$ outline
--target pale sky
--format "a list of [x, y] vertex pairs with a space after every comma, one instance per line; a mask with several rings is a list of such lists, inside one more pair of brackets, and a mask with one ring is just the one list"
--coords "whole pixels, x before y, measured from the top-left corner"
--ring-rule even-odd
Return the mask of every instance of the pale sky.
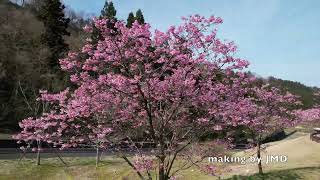
[[[225, 23], [219, 27], [219, 34], [222, 39], [233, 40], [239, 47], [238, 56], [251, 61], [250, 70], [264, 77], [272, 76], [283, 79], [289, 80], [298, 81], [310, 86], [316, 86], [320, 87], [320, 71], [319, 67], [320, 63], [320, 1], [318, 0], [205, 0], [114, 0], [118, 18], [126, 20], [129, 12], [142, 9], [146, 22], [150, 23], [154, 29], [166, 30], [171, 25], [176, 25], [180, 23], [181, 16], [187, 16], [193, 14], [198, 14], [206, 16], [214, 15], [222, 17]], [[103, 7], [105, 0], [64, 0], [65, 4], [76, 11], [99, 15], [100, 12]]]

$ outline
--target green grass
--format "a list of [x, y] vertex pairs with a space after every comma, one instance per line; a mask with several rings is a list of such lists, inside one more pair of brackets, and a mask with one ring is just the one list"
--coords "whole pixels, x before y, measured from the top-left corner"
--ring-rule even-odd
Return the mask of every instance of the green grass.
[[[41, 165], [36, 167], [34, 159], [25, 159], [19, 163], [17, 160], [0, 160], [0, 180], [21, 180], [19, 179], [28, 180], [76, 180], [95, 179], [99, 180], [110, 179], [138, 179], [135, 173], [122, 159], [110, 156], [102, 159], [98, 168], [95, 167], [95, 158], [63, 158], [68, 164], [68, 166], [63, 165], [59, 160], [55, 158], [41, 159]], [[281, 180], [294, 180], [298, 179], [315, 180], [320, 176], [320, 167], [307, 167], [303, 168], [299, 168], [274, 171], [269, 171], [262, 175], [257, 174], [244, 176], [244, 175], [229, 176], [229, 180]], [[195, 168], [191, 168], [184, 171], [176, 177], [180, 178], [178, 179], [189, 180], [197, 179], [206, 180], [218, 179], [216, 177], [208, 176], [200, 172]]]
[[9, 180], [22, 179], [27, 180], [66, 179], [120, 179], [123, 177], [130, 175], [130, 167], [125, 165], [121, 159], [111, 157], [107, 157], [102, 160], [98, 168], [95, 167], [95, 158], [64, 158], [68, 165], [66, 166], [59, 160], [55, 158], [41, 159], [41, 165], [39, 166], [35, 165], [35, 159], [24, 159], [19, 163], [15, 160], [0, 161], [0, 180], [4, 180], [11, 179]]
[[[132, 179], [138, 179], [136, 173], [129, 167], [125, 161], [121, 159], [116, 157], [108, 156], [109, 157], [104, 157], [100, 163], [98, 168], [95, 167], [95, 158], [64, 158], [68, 165], [67, 167], [63, 164], [56, 158], [41, 159], [41, 165], [39, 166], [35, 165], [35, 159], [23, 159], [19, 164], [17, 160], [0, 160], [0, 180], [21, 180], [19, 179], [28, 180], [77, 180], [96, 179], [101, 180], [108, 179], [117, 179], [121, 180], [126, 178], [131, 180]], [[192, 168], [185, 170], [177, 175], [183, 179], [189, 180], [196, 179], [201, 179], [205, 180], [216, 179], [215, 177], [209, 176], [200, 172], [197, 168]], [[155, 173], [153, 175], [155, 178]]]

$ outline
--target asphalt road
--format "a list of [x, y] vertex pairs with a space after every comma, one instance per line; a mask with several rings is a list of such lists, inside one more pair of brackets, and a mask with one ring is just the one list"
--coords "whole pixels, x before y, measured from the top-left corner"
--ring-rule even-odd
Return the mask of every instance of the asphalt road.
[[[96, 151], [95, 149], [83, 148], [75, 148], [63, 150], [56, 149], [50, 148], [43, 149], [41, 153], [41, 157], [44, 158], [52, 158], [57, 157], [57, 154], [62, 157], [95, 157], [96, 155]], [[20, 149], [10, 148], [0, 148], [0, 160], [19, 159], [23, 153]], [[37, 154], [36, 152], [28, 151], [25, 155], [26, 158], [35, 158]], [[115, 155], [116, 153], [110, 150], [104, 150], [101, 155]], [[122, 153], [131, 154], [135, 154], [135, 152], [131, 151], [128, 148], [127, 150], [123, 150]], [[152, 150], [148, 148], [144, 148], [142, 152], [147, 153], [151, 151]]]

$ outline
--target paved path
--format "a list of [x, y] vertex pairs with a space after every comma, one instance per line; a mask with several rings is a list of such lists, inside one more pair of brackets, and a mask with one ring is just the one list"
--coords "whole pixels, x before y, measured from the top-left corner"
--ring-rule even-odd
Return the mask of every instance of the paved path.
[[[91, 148], [75, 148], [63, 150], [56, 149], [50, 148], [45, 148], [41, 153], [41, 157], [48, 158], [58, 157], [57, 156], [58, 153], [61, 157], [95, 157], [96, 155], [96, 150]], [[11, 148], [0, 148], [0, 159], [4, 160], [7, 159], [18, 159], [21, 157], [22, 153], [23, 152], [19, 149]], [[36, 152], [29, 151], [25, 154], [27, 158], [35, 158], [36, 156]], [[112, 151], [110, 150], [106, 150], [102, 152], [102, 155], [114, 155], [116, 154]], [[130, 154], [134, 154], [134, 152], [130, 151], [129, 152], [129, 149], [122, 151], [125, 153]], [[146, 153], [151, 151], [152, 150], [148, 148], [144, 148], [143, 151]]]

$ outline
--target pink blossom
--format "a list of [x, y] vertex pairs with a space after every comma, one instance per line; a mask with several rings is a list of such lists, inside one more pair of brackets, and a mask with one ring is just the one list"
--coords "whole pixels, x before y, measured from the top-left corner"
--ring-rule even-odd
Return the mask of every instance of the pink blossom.
[[152, 158], [144, 156], [144, 155], [140, 156], [135, 156], [134, 165], [137, 170], [141, 172], [144, 172], [149, 171], [153, 169], [153, 162]]

